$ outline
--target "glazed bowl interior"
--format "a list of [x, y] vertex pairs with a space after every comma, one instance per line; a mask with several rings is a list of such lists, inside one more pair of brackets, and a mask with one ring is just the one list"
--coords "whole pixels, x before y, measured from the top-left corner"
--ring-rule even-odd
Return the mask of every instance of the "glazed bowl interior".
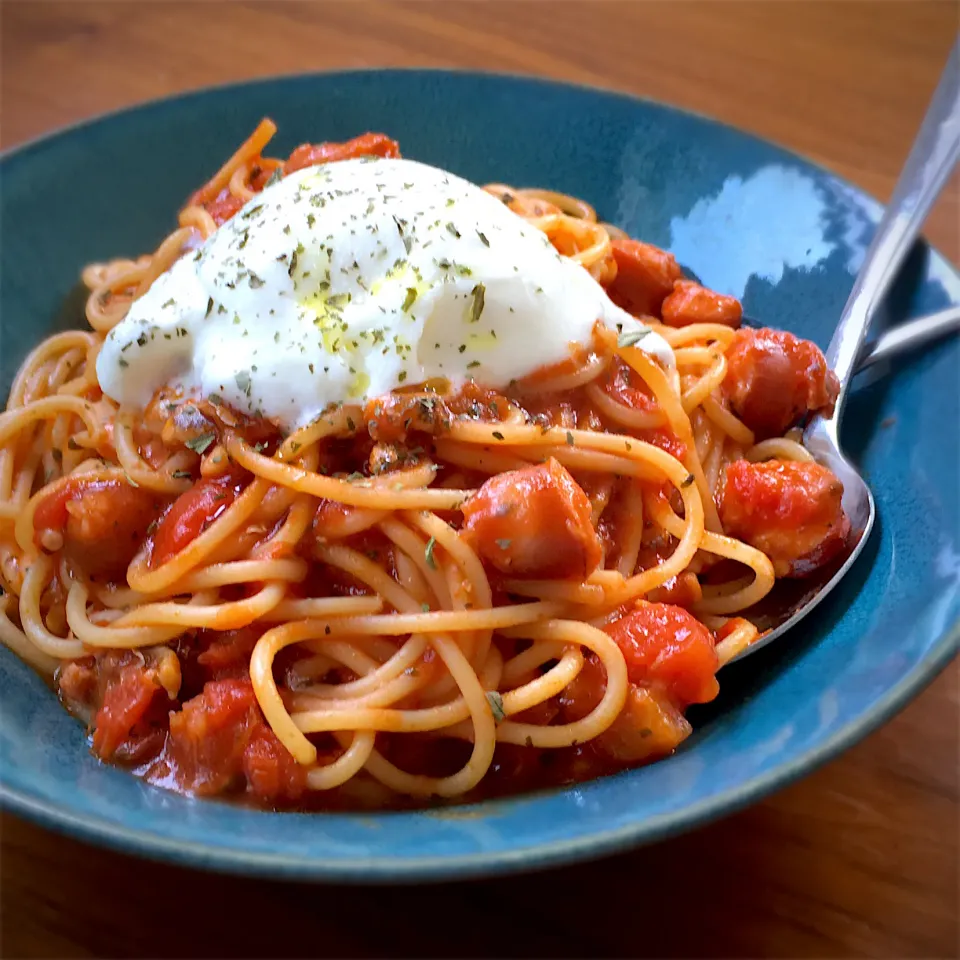
[[[0, 791], [7, 806], [53, 827], [137, 853], [238, 872], [366, 882], [464, 876], [548, 865], [653, 841], [731, 811], [813, 768], [880, 724], [934, 677], [956, 652], [960, 585], [957, 346], [954, 340], [858, 380], [843, 422], [843, 441], [877, 496], [878, 524], [861, 558], [839, 588], [793, 634], [721, 674], [721, 697], [690, 715], [696, 731], [675, 755], [657, 764], [572, 788], [429, 812], [366, 814], [275, 814], [220, 802], [191, 800], [154, 788], [91, 757], [82, 727], [65, 713], [44, 683], [4, 648], [0, 650]], [[748, 316], [826, 344], [881, 211], [877, 203], [822, 169], [782, 149], [702, 118], [625, 96], [526, 78], [429, 71], [379, 71], [283, 78], [206, 91], [137, 108], [59, 133], [5, 155], [0, 166], [3, 242], [0, 248], [0, 382], [5, 396], [17, 367], [31, 346], [55, 330], [82, 325], [81, 267], [89, 261], [150, 251], [174, 224], [177, 209], [266, 114], [280, 127], [270, 152], [281, 156], [304, 140], [343, 140], [365, 130], [383, 130], [399, 140], [405, 156], [446, 168], [471, 180], [543, 186], [581, 196], [628, 233], [673, 250], [687, 271], [711, 287], [742, 298]], [[894, 323], [960, 300], [959, 277], [938, 253], [919, 247], [894, 292], [882, 322]]]

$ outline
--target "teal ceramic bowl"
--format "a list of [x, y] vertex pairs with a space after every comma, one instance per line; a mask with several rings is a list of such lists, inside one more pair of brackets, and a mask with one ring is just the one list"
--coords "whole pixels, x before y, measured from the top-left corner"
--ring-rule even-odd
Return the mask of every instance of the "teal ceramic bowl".
[[[880, 725], [926, 685], [957, 651], [960, 598], [959, 346], [954, 339], [858, 381], [844, 421], [843, 441], [874, 490], [880, 520], [863, 554], [841, 586], [790, 636], [723, 672], [721, 697], [693, 717], [696, 732], [673, 757], [654, 765], [568, 789], [439, 812], [327, 815], [276, 814], [172, 795], [92, 758], [82, 728], [64, 712], [46, 686], [6, 649], [0, 649], [0, 796], [9, 809], [56, 829], [133, 853], [221, 870], [323, 880], [377, 882], [462, 877], [533, 868], [609, 853], [669, 836], [738, 809], [816, 767]], [[531, 79], [447, 72], [379, 71], [290, 77], [206, 91], [114, 114], [11, 151], [0, 160], [3, 242], [0, 252], [0, 321], [3, 394], [28, 348], [53, 330], [82, 322], [75, 286], [85, 262], [148, 250], [170, 229], [181, 200], [222, 162], [265, 114], [280, 125], [274, 152], [280, 156], [303, 140], [342, 139], [372, 128], [398, 137], [405, 155], [447, 168], [472, 180], [540, 184], [581, 196], [629, 233], [668, 248], [705, 284], [742, 298], [749, 315], [826, 345], [881, 211], [878, 204], [828, 172], [775, 146], [697, 116], [612, 93]], [[891, 298], [886, 321], [895, 323], [960, 300], [959, 276], [936, 252], [919, 248]]]

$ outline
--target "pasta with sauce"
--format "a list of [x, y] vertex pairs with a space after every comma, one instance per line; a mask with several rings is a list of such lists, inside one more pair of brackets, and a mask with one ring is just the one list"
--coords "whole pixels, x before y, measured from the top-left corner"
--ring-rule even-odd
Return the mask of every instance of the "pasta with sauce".
[[668, 756], [691, 732], [684, 710], [717, 696], [717, 669], [758, 638], [745, 614], [782, 577], [804, 577], [842, 551], [848, 532], [839, 481], [800, 446], [798, 424], [811, 412], [831, 413], [838, 386], [817, 346], [782, 331], [741, 327], [741, 304], [685, 278], [671, 255], [600, 222], [590, 205], [565, 195], [495, 183], [481, 189], [406, 160], [382, 133], [298, 148], [284, 161], [262, 155], [276, 128], [267, 119], [180, 212], [178, 226], [151, 255], [86, 267], [88, 329], [55, 334], [22, 364], [0, 422], [0, 640], [52, 681], [65, 705], [89, 725], [94, 753], [167, 787], [202, 796], [245, 794], [259, 805], [356, 808], [477, 797], [587, 779]]

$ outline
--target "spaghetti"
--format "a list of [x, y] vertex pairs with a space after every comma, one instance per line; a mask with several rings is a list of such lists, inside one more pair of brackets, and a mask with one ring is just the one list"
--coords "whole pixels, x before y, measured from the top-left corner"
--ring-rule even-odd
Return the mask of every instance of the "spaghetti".
[[371, 133], [344, 144], [303, 145], [285, 161], [262, 156], [276, 128], [266, 119], [179, 214], [179, 225], [151, 255], [86, 267], [88, 330], [53, 335], [31, 352], [14, 381], [0, 427], [0, 640], [55, 684], [64, 703], [91, 725], [94, 752], [175, 789], [205, 795], [244, 791], [258, 804], [361, 807], [483, 795], [580, 780], [667, 756], [689, 734], [683, 710], [717, 695], [716, 671], [759, 636], [743, 613], [770, 591], [776, 576], [803, 576], [841, 550], [847, 530], [838, 481], [802, 448], [795, 427], [808, 412], [831, 410], [837, 386], [816, 347], [782, 332], [740, 329], [740, 304], [684, 279], [673, 257], [600, 222], [590, 205], [559, 193], [494, 184], [485, 188], [593, 275], [615, 302], [652, 326], [675, 352], [676, 368], [669, 371], [627, 338], [597, 326], [592, 347], [501, 389], [428, 382], [364, 404], [340, 403], [289, 435], [214, 398], [161, 390], [145, 411], [118, 405], [100, 389], [95, 361], [106, 336], [177, 259], [198, 248], [269, 183], [304, 167], [365, 155], [398, 156], [393, 140]]

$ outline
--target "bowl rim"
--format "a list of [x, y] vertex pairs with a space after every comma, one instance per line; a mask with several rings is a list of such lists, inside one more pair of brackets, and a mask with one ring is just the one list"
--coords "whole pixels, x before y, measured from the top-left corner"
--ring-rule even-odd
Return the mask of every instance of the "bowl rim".
[[[0, 149], [0, 167], [9, 160], [18, 159], [20, 154], [45, 145], [50, 141], [102, 122], [123, 119], [125, 115], [163, 109], [213, 94], [241, 92], [245, 89], [289, 81], [323, 80], [338, 77], [380, 76], [387, 79], [392, 75], [430, 75], [517, 82], [538, 86], [577, 91], [586, 91], [634, 104], [640, 104], [692, 117], [709, 125], [727, 130], [761, 144], [774, 147], [829, 175], [855, 191], [879, 203], [878, 199], [831, 169], [821, 161], [775, 139], [769, 138], [696, 110], [600, 83], [577, 82], [521, 71], [488, 71], [456, 66], [392, 66], [282, 72], [196, 87], [97, 112]], [[960, 275], [960, 271], [937, 250], [938, 254]]]
[[[960, 650], [960, 617], [937, 638], [919, 663], [856, 718], [832, 735], [788, 762], [717, 795], [673, 811], [638, 820], [615, 829], [574, 838], [514, 846], [507, 850], [424, 857], [367, 857], [351, 861], [254, 852], [237, 847], [188, 842], [148, 829], [134, 829], [113, 823], [101, 815], [75, 812], [64, 803], [47, 800], [6, 784], [0, 756], [0, 807], [46, 828], [120, 852], [210, 871], [286, 879], [358, 884], [418, 882], [479, 877], [531, 871], [597, 858], [670, 838], [734, 813], [812, 772], [880, 727], [908, 704], [948, 666]], [[0, 150], [0, 167], [73, 134], [132, 115], [173, 108], [215, 94], [242, 94], [246, 89], [280, 83], [376, 75], [388, 80], [391, 75], [431, 75], [513, 82], [570, 91], [587, 91], [611, 98], [685, 115], [767, 146], [772, 145], [876, 202], [876, 198], [820, 162], [776, 141], [690, 109], [599, 84], [571, 82], [534, 74], [441, 67], [390, 67], [281, 73], [195, 88], [95, 114]], [[467, 812], [512, 802], [511, 798], [471, 804], [457, 809]], [[450, 816], [443, 808], [406, 814], [380, 813], [374, 816]], [[952, 272], [960, 276], [960, 271], [936, 249], [931, 247]]]

